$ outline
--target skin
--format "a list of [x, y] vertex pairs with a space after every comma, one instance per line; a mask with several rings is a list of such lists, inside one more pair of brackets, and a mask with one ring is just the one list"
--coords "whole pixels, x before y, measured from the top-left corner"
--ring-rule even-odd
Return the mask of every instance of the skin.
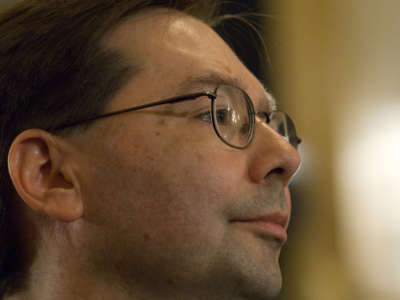
[[[57, 137], [39, 130], [29, 130], [17, 137], [10, 150], [9, 167], [12, 180], [21, 199], [20, 208], [30, 229], [27, 234], [37, 242], [30, 249], [31, 264], [23, 291], [6, 299], [267, 299], [273, 299], [281, 289], [281, 275], [278, 260], [282, 244], [272, 236], [238, 220], [279, 212], [286, 215], [290, 214], [289, 181], [300, 164], [299, 154], [290, 144], [265, 124], [257, 121], [255, 138], [250, 146], [243, 150], [234, 149], [221, 142], [208, 122], [195, 117], [193, 110], [207, 108], [210, 100], [204, 99], [198, 101], [152, 108], [143, 113], [128, 113], [97, 121], [85, 132], [66, 138]], [[127, 21], [106, 37], [104, 46], [122, 50], [125, 56], [141, 66], [141, 71], [115, 95], [106, 111], [113, 111], [187, 93], [212, 90], [219, 84], [215, 81], [186, 83], [187, 79], [212, 73], [240, 85], [251, 97], [257, 109], [264, 109], [271, 100], [260, 83], [246, 68], [231, 50], [210, 27], [198, 20], [178, 12], [161, 9], [153, 9]], [[187, 117], [175, 117], [174, 112], [186, 112]]]

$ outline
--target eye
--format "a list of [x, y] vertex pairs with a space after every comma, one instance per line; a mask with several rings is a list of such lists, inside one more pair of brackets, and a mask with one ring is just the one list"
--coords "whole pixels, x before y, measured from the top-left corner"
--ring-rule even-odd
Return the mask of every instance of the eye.
[[[226, 108], [216, 109], [216, 122], [220, 125], [228, 125], [231, 123], [232, 115], [231, 117], [232, 112], [228, 109]], [[212, 121], [211, 112], [209, 111], [196, 115], [198, 116], [195, 117], [203, 121], [209, 122], [211, 123]]]
[[224, 108], [226, 109], [218, 109], [216, 112], [216, 121], [217, 121], [219, 125], [229, 125], [231, 122], [231, 110]]
[[212, 122], [211, 119], [212, 119], [211, 116], [211, 112], [209, 111], [205, 112], [204, 112], [200, 114], [196, 115], [196, 118], [201, 119], [199, 120], [205, 121], [210, 123]]

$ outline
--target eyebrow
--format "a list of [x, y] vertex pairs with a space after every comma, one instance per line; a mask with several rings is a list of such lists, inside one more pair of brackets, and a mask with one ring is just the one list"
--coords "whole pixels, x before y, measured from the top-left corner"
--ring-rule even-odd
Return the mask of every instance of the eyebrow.
[[[193, 89], [204, 88], [204, 85], [208, 85], [214, 88], [218, 87], [220, 85], [228, 85], [238, 87], [247, 92], [244, 82], [240, 78], [236, 77], [231, 77], [215, 72], [206, 72], [199, 75], [194, 75], [187, 78], [178, 86], [179, 93], [184, 93], [188, 91]], [[264, 83], [260, 82], [263, 88], [265, 95], [264, 99], [257, 99], [261, 102], [265, 101], [265, 98], [267, 99], [269, 109], [274, 110], [278, 107], [275, 99], [271, 93], [266, 89]]]

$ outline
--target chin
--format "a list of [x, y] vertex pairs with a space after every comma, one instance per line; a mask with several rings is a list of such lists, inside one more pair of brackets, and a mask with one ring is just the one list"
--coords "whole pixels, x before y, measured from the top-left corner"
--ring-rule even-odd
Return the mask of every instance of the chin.
[[279, 271], [279, 274], [275, 274], [272, 276], [263, 280], [253, 280], [252, 283], [242, 292], [243, 299], [262, 300], [266, 300], [275, 299], [280, 294], [282, 285], [282, 278]]
[[224, 280], [225, 291], [226, 295], [230, 294], [230, 297], [220, 297], [219, 299], [230, 300], [237, 299], [266, 300], [275, 299], [280, 294], [282, 285], [282, 275], [279, 266], [270, 266], [270, 268], [265, 268], [261, 269], [257, 266], [242, 265], [242, 269], [232, 269], [229, 277]]

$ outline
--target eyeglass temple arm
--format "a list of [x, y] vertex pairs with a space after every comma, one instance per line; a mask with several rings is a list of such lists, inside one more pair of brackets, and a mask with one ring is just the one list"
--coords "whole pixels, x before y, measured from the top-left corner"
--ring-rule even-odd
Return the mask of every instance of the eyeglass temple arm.
[[187, 95], [176, 97], [171, 98], [155, 102], [153, 102], [133, 107], [104, 114], [77, 121], [63, 124], [58, 126], [53, 129], [59, 130], [89, 122], [100, 119], [116, 115], [139, 110], [160, 105], [167, 104], [176, 103], [184, 101], [188, 101], [197, 99], [199, 97], [206, 96], [212, 99], [216, 96], [210, 93], [200, 92], [202, 93], [195, 93]]

